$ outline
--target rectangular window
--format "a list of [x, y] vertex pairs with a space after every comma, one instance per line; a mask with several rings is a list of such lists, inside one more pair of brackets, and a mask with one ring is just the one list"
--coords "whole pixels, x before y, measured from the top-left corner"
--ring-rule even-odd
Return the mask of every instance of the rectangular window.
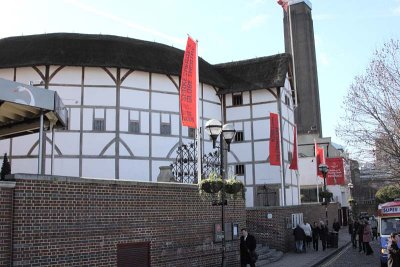
[[290, 106], [290, 99], [286, 94], [285, 96], [285, 104], [289, 106]]
[[234, 94], [233, 94], [232, 98], [232, 102], [233, 106], [239, 106], [243, 104], [243, 100], [242, 93], [236, 93]]
[[235, 140], [233, 141], [238, 142], [242, 142], [244, 140], [243, 131], [237, 131], [235, 135]]
[[235, 174], [238, 175], [244, 175], [245, 170], [244, 165], [235, 165]]
[[93, 131], [104, 131], [105, 129], [105, 121], [106, 120], [102, 119], [95, 118], [93, 122]]
[[161, 135], [171, 135], [171, 124], [169, 123], [161, 123], [160, 131]]
[[131, 133], [140, 133], [140, 125], [139, 121], [130, 121], [128, 127], [128, 131]]
[[288, 161], [291, 162], [293, 158], [293, 153], [289, 151], [288, 154]]
[[193, 138], [195, 138], [196, 134], [196, 129], [194, 128], [188, 128], [188, 137]]

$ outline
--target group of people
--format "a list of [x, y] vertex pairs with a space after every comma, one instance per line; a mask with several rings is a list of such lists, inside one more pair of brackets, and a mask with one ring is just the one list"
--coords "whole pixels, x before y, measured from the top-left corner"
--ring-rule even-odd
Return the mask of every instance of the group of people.
[[[370, 245], [370, 242], [375, 238], [377, 238], [376, 229], [373, 232], [370, 222], [366, 219], [360, 219], [353, 221], [349, 221], [349, 233], [351, 236], [351, 240], [353, 247], [353, 248], [357, 248], [357, 244], [358, 243], [359, 252], [362, 252], [367, 255], [372, 255], [373, 251]], [[357, 242], [357, 238], [358, 238], [358, 242]]]
[[[327, 247], [329, 233], [327, 225], [321, 220], [318, 225], [315, 221], [311, 227], [309, 223], [298, 224], [294, 230], [293, 233], [295, 240], [296, 253], [301, 253], [306, 252], [307, 248], [310, 248], [310, 245], [312, 242], [314, 250], [318, 251], [319, 245], [320, 240], [324, 251]], [[335, 231], [338, 231], [337, 224], [340, 229], [340, 225], [335, 220], [334, 227]]]

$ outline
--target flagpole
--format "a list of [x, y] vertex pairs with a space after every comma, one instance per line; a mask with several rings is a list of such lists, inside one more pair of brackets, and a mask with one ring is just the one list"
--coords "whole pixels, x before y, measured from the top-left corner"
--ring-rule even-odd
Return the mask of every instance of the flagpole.
[[282, 152], [283, 150], [283, 145], [282, 126], [282, 115], [281, 96], [281, 89], [277, 88], [278, 107], [279, 123], [279, 129], [280, 149], [281, 162], [280, 167], [281, 181], [282, 199], [282, 206], [286, 206], [286, 196], [285, 183], [286, 185], [285, 178], [285, 169], [284, 156]]
[[200, 86], [199, 81], [199, 70], [198, 49], [198, 40], [196, 40], [196, 94], [197, 98], [196, 105], [196, 123], [197, 127], [196, 131], [197, 151], [197, 177], [198, 183], [200, 183], [202, 174], [202, 165], [201, 144], [201, 127], [199, 123], [200, 122], [199, 117], [200, 119], [199, 106], [199, 101], [198, 101], [200, 97], [199, 90]]

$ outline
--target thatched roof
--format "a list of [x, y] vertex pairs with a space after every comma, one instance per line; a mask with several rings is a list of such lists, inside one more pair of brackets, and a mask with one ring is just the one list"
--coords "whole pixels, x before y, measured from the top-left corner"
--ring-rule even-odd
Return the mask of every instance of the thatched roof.
[[[106, 35], [78, 34], [73, 33], [54, 33], [47, 34], [13, 37], [0, 39], [0, 68], [7, 68], [46, 65], [104, 67], [118, 67], [156, 73], [180, 76], [184, 51], [179, 49], [159, 43], [145, 41], [131, 38]], [[280, 54], [273, 56], [222, 64], [212, 65], [200, 58], [199, 63], [199, 71], [200, 81], [221, 88], [220, 93], [224, 93], [236, 91], [242, 91], [274, 87], [283, 85], [288, 68], [289, 54]]]

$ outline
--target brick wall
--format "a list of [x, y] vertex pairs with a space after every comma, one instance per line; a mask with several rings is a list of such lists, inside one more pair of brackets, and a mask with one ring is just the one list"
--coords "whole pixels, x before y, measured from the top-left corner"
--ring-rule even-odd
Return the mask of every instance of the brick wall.
[[[268, 207], [250, 208], [246, 209], [246, 222], [250, 232], [255, 235], [258, 243], [265, 243], [271, 247], [286, 252], [294, 249], [294, 241], [293, 232], [291, 225], [291, 215], [295, 213], [303, 213], [305, 222], [313, 223], [321, 220], [325, 221], [325, 207], [320, 204], [305, 204], [305, 205], [282, 207]], [[335, 203], [330, 203], [328, 206], [328, 220], [329, 230], [331, 228], [334, 218], [338, 219], [338, 214], [339, 204]], [[268, 219], [268, 213], [273, 218]]]
[[[209, 202], [200, 198], [195, 185], [96, 180], [75, 178], [20, 175], [14, 175], [16, 185], [14, 190], [13, 243], [13, 266], [116, 266], [117, 244], [136, 242], [151, 242], [151, 266], [219, 266], [221, 257], [221, 243], [213, 243], [213, 224], [221, 222], [221, 206], [212, 206]], [[246, 214], [243, 200], [232, 201], [225, 208], [225, 222], [238, 222], [240, 227], [244, 227]], [[238, 266], [239, 256], [238, 241], [227, 241], [227, 266]], [[9, 216], [9, 208], [0, 210], [1, 218]], [[2, 199], [11, 199], [3, 189], [1, 193]], [[0, 235], [4, 235], [8, 230], [1, 228]]]
[[0, 181], [0, 266], [10, 266], [11, 250], [11, 239], [12, 223], [11, 219], [12, 215], [12, 205], [13, 189], [16, 183], [5, 181]]

